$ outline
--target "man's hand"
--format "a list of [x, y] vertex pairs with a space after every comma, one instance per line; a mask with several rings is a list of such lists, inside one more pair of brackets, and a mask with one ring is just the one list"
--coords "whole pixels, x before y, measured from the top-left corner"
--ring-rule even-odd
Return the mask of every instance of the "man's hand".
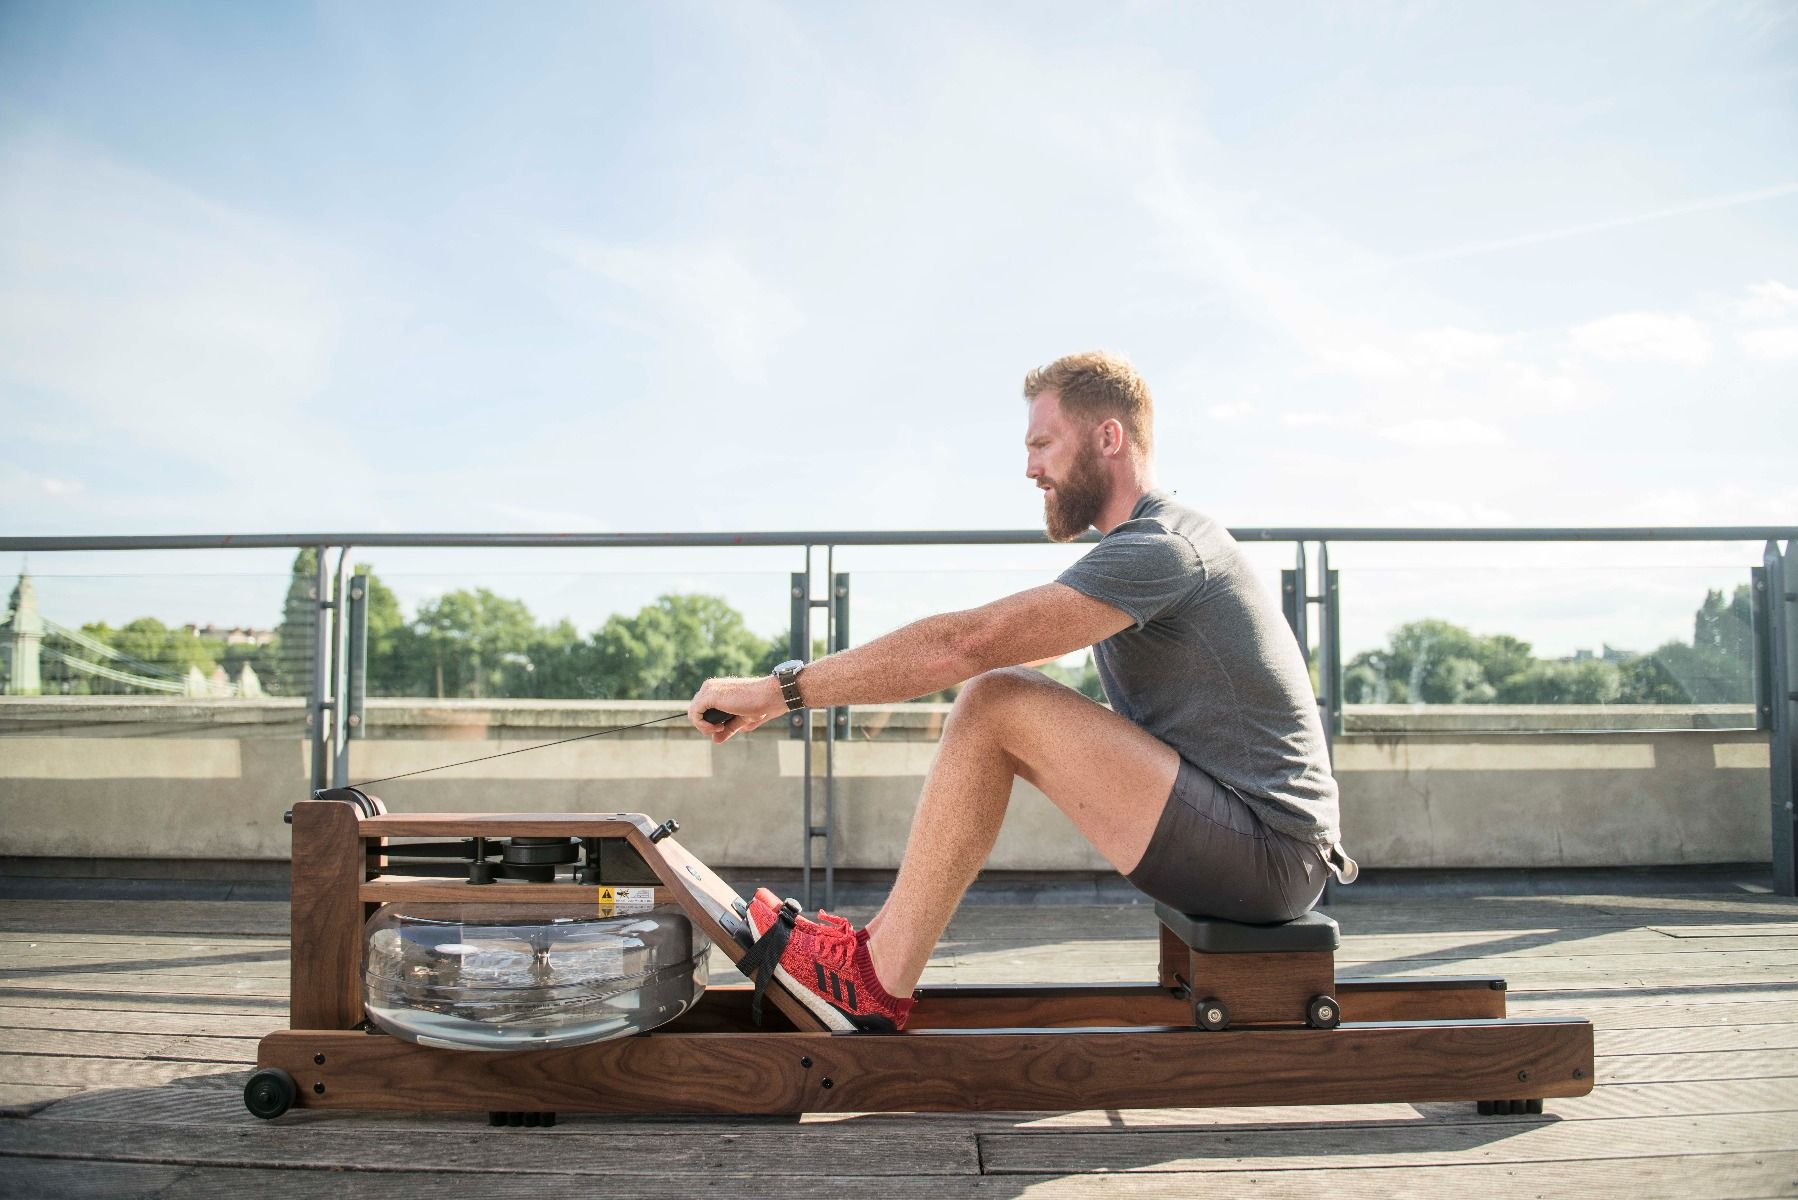
[[[713, 678], [703, 684], [689, 705], [688, 716], [694, 727], [709, 735], [714, 743], [721, 744], [737, 734], [754, 730], [769, 720], [785, 714], [787, 710], [778, 682], [772, 675], [755, 678]], [[733, 720], [719, 726], [705, 721], [702, 715], [709, 707], [733, 714]]]

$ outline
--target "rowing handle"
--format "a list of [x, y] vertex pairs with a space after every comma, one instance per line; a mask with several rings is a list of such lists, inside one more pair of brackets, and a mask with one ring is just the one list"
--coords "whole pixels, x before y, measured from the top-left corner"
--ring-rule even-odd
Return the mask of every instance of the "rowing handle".
[[735, 718], [735, 714], [728, 713], [716, 708], [709, 708], [702, 713], [702, 717], [708, 724], [719, 725], [726, 724]]

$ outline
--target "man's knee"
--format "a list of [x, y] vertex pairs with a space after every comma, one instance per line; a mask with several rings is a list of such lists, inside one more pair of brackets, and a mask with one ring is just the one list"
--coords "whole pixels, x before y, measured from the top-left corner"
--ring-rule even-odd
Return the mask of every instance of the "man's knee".
[[987, 671], [968, 680], [956, 695], [954, 712], [965, 717], [995, 715], [1028, 702], [1031, 697], [1063, 686], [1031, 667], [1014, 666]]

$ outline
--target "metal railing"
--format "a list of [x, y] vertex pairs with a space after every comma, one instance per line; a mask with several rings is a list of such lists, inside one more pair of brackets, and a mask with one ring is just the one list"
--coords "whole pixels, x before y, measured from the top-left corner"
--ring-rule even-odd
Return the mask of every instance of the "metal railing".
[[[44, 552], [233, 549], [315, 549], [318, 561], [310, 599], [317, 606], [307, 718], [314, 788], [348, 784], [349, 743], [362, 735], [362, 679], [365, 672], [367, 579], [349, 573], [351, 548], [803, 548], [803, 570], [791, 574], [791, 657], [810, 659], [814, 610], [824, 609], [827, 653], [848, 646], [850, 577], [833, 569], [836, 547], [1048, 545], [1041, 530], [828, 531], [517, 534], [519, 533], [347, 533], [127, 536], [0, 536], [0, 551]], [[1798, 814], [1793, 810], [1798, 781], [1798, 684], [1792, 642], [1798, 623], [1798, 524], [1682, 527], [1449, 528], [1257, 527], [1229, 531], [1241, 543], [1288, 543], [1297, 547], [1293, 567], [1281, 573], [1284, 613], [1307, 657], [1316, 652], [1320, 712], [1328, 738], [1342, 733], [1343, 681], [1338, 572], [1330, 566], [1330, 543], [1763, 542], [1762, 563], [1752, 569], [1755, 728], [1769, 733], [1773, 881], [1780, 895], [1798, 895]], [[814, 713], [809, 710], [791, 717], [788, 736], [804, 741], [802, 882], [810, 905], [816, 844], [823, 842], [824, 904], [834, 904], [835, 828], [835, 744], [848, 733], [849, 710], [832, 708], [826, 719], [821, 815], [815, 806]], [[823, 549], [825, 596], [818, 597], [813, 552]], [[331, 550], [338, 551], [335, 569], [327, 562]], [[1091, 531], [1078, 541], [1096, 542]]]

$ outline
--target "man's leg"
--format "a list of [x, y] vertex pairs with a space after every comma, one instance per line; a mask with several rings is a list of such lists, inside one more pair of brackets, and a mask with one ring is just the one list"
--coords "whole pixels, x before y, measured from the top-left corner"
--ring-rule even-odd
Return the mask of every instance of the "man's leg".
[[939, 750], [925, 782], [894, 889], [869, 927], [869, 950], [877, 976], [891, 994], [909, 996], [959, 901], [987, 858], [998, 836], [1015, 775], [1034, 784], [1071, 818], [1084, 837], [1122, 873], [1128, 874], [1140, 861], [1168, 800], [1180, 763], [1175, 751], [1121, 716], [1032, 669], [1012, 668], [978, 676], [963, 687], [945, 726]]

